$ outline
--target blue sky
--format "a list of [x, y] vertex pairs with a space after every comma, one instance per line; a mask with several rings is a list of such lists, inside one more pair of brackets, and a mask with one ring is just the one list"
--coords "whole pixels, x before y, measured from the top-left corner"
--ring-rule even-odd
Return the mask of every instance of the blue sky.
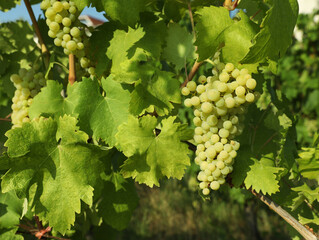
[[[15, 21], [17, 19], [21, 19], [29, 21], [31, 24], [31, 21], [23, 1], [21, 1], [21, 5], [17, 5], [17, 7], [10, 10], [11, 11], [5, 12], [1, 12], [0, 10], [0, 23], [11, 21]], [[102, 20], [105, 19], [102, 13], [100, 13], [96, 12], [95, 8], [85, 8], [82, 13], [82, 15], [89, 15]], [[37, 5], [32, 5], [32, 8], [37, 19], [41, 14], [43, 17], [42, 11], [40, 8], [40, 4], [35, 4]]]

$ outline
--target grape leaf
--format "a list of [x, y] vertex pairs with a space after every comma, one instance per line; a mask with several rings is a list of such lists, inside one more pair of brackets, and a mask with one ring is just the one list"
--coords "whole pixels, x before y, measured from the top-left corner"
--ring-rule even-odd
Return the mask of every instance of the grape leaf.
[[124, 25], [128, 25], [132, 27], [136, 24], [140, 17], [140, 13], [145, 10], [146, 6], [149, 1], [150, 0], [137, 0], [133, 1], [129, 0], [94, 0], [94, 4], [96, 7], [98, 11], [105, 11], [107, 16], [108, 17], [109, 17], [113, 20], [121, 22]]
[[[257, 159], [251, 158], [254, 162], [254, 164], [249, 166], [250, 170], [247, 174], [247, 176], [244, 182], [246, 186], [247, 189], [251, 187], [252, 187], [257, 193], [261, 191], [264, 194], [268, 194], [270, 195], [278, 191], [279, 191], [279, 182], [277, 179], [277, 174], [285, 169], [281, 168], [275, 167], [267, 165], [268, 161], [267, 158], [262, 158], [258, 161]], [[266, 164], [263, 162], [267, 162]]]
[[319, 202], [319, 189], [312, 189], [305, 183], [301, 186], [297, 186], [299, 187], [292, 188], [292, 190], [298, 193], [299, 197], [306, 198], [309, 202], [311, 204], [315, 201]]
[[130, 180], [125, 180], [121, 174], [117, 173], [113, 173], [105, 179], [104, 187], [101, 201], [99, 205], [99, 213], [103, 220], [113, 228], [118, 230], [122, 230], [126, 228], [131, 218], [131, 216], [138, 203], [138, 197], [135, 189], [134, 182]]
[[169, 178], [174, 177], [180, 180], [184, 174], [185, 168], [190, 165], [188, 154], [189, 152], [187, 145], [180, 142], [179, 134], [176, 134], [180, 125], [179, 123], [174, 123], [175, 117], [170, 117], [161, 121], [162, 126], [161, 133], [157, 136], [155, 135], [154, 130], [157, 124], [156, 118], [148, 115], [138, 119], [130, 116], [128, 122], [123, 124], [119, 127], [119, 131], [116, 136], [120, 148], [128, 158], [121, 167], [121, 171], [124, 177], [133, 177], [138, 183], [143, 183], [151, 187], [154, 185], [159, 186], [159, 180], [165, 176]]
[[3, 240], [22, 240], [25, 238], [21, 235], [16, 234], [16, 233], [18, 229], [18, 227], [16, 227], [16, 228], [8, 230], [6, 229], [0, 229], [0, 239]]
[[0, 229], [9, 229], [14, 228], [19, 224], [23, 209], [22, 210], [23, 201], [17, 197], [14, 191], [12, 191], [5, 193], [1, 193], [0, 191]]
[[[127, 120], [128, 116], [128, 107], [130, 98], [128, 90], [125, 90], [121, 84], [114, 81], [110, 77], [106, 79], [102, 78], [102, 86], [107, 96], [103, 97], [100, 93], [100, 88], [97, 80], [85, 79], [81, 82], [78, 82], [73, 85], [68, 87], [68, 96], [65, 100], [61, 95], [62, 85], [60, 85], [54, 81], [48, 81], [46, 86], [35, 98], [29, 110], [29, 114], [32, 119], [41, 115], [48, 116], [48, 115], [61, 116], [65, 114], [69, 114], [79, 118], [79, 122], [80, 128], [97, 139], [100, 138], [113, 147], [115, 143], [115, 134], [119, 125]], [[51, 103], [47, 105], [44, 103]]]
[[186, 66], [186, 63], [195, 58], [195, 48], [193, 44], [193, 39], [192, 35], [188, 33], [185, 29], [178, 25], [173, 23], [174, 24], [170, 24], [168, 30], [166, 40], [166, 46], [163, 52], [163, 57], [170, 62], [171, 62], [175, 65], [178, 70]]
[[167, 30], [167, 28], [165, 22], [161, 20], [156, 19], [155, 18], [156, 22], [151, 21], [151, 23], [148, 18], [147, 20], [143, 18], [142, 26], [145, 32], [145, 34], [135, 45], [135, 46], [144, 50], [146, 55], [155, 58], [159, 58], [162, 50], [162, 46], [164, 43]]
[[129, 54], [129, 50], [133, 47], [135, 43], [142, 39], [145, 34], [142, 28], [135, 29], [129, 28], [127, 33], [123, 30], [116, 30], [112, 39], [109, 47], [106, 54], [107, 54], [108, 58], [112, 60], [112, 66], [111, 71], [114, 75], [114, 79], [122, 82], [131, 83], [139, 79], [139, 74], [137, 74], [136, 78], [131, 79], [125, 72], [135, 71], [135, 69], [138, 73], [142, 73], [144, 71], [141, 69], [139, 69], [138, 60], [146, 60], [146, 56], [144, 52], [140, 49], [133, 48]]
[[11, 9], [12, 8], [16, 7], [17, 4], [20, 4], [20, 0], [4, 0], [6, 1], [1, 1], [0, 4], [0, 11], [4, 11], [5, 12]]
[[301, 175], [306, 178], [311, 179], [313, 179], [319, 181], [319, 150], [315, 148], [302, 148], [302, 152], [298, 154], [300, 158], [297, 159], [298, 165], [298, 169]]
[[268, 57], [271, 59], [275, 60], [283, 56], [290, 45], [292, 41], [292, 35], [294, 27], [295, 26], [298, 14], [298, 4], [297, 0], [284, 0], [280, 1], [272, 1], [273, 5], [267, 12], [265, 17], [262, 22], [260, 32], [255, 36], [254, 41], [254, 45], [250, 49], [246, 56], [242, 59], [241, 63], [253, 63], [262, 61]]
[[51, 119], [41, 119], [37, 122], [25, 123], [22, 128], [16, 128], [7, 132], [8, 139], [5, 144], [8, 148], [8, 155], [10, 158], [10, 169], [3, 178], [1, 185], [3, 192], [8, 192], [14, 189], [20, 198], [27, 197], [29, 202], [34, 206], [34, 214], [38, 215], [43, 222], [47, 223], [56, 230], [63, 234], [74, 224], [75, 218], [75, 213], [80, 213], [81, 209], [81, 200], [91, 206], [92, 201], [94, 186], [99, 183], [100, 175], [103, 170], [103, 166], [99, 160], [104, 154], [99, 147], [87, 143], [88, 137], [84, 132], [80, 131], [76, 125], [76, 119], [68, 116], [64, 116], [55, 121]]
[[168, 114], [174, 107], [173, 103], [181, 103], [180, 94], [180, 84], [178, 80], [172, 77], [171, 72], [157, 71], [149, 80], [144, 78], [136, 84], [134, 91], [132, 92], [129, 110], [133, 115], [138, 115], [142, 114], [146, 111], [151, 113], [155, 110], [158, 115], [162, 116]]
[[[228, 28], [224, 32], [225, 41], [225, 45], [222, 49], [222, 57], [224, 62], [231, 62], [237, 66], [242, 58], [248, 53], [249, 49], [252, 45], [251, 41], [259, 29], [257, 25], [251, 21], [248, 17], [244, 12], [240, 11], [238, 15], [241, 20], [233, 24]], [[254, 63], [252, 64], [248, 64], [241, 66], [248, 69], [252, 72], [257, 72], [258, 63]]]
[[214, 55], [217, 50], [224, 41], [224, 32], [232, 23], [229, 13], [227, 9], [223, 7], [216, 7], [213, 6], [209, 7], [205, 7], [197, 12], [198, 18], [196, 27], [197, 31], [197, 39], [194, 45], [198, 46], [197, 52], [199, 56], [199, 61], [202, 61]]

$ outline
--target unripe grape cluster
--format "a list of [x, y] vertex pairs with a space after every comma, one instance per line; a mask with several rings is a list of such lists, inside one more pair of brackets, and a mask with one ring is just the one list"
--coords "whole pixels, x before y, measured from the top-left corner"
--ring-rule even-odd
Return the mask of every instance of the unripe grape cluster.
[[78, 19], [79, 11], [73, 1], [69, 1], [47, 0], [43, 0], [40, 5], [41, 9], [45, 10], [46, 23], [49, 28], [48, 34], [50, 38], [54, 38], [54, 44], [59, 47], [62, 46], [66, 55], [73, 54], [79, 59], [80, 66], [88, 71], [87, 72], [91, 75], [95, 75], [95, 68], [91, 66], [90, 60], [85, 57], [85, 45], [87, 45], [87, 38], [85, 30], [83, 26], [81, 28], [81, 23]]
[[39, 93], [40, 89], [46, 85], [46, 81], [44, 77], [44, 74], [40, 72], [36, 73], [38, 67], [34, 67], [29, 70], [22, 68], [19, 70], [19, 74], [15, 74], [11, 75], [10, 79], [13, 83], [16, 89], [14, 96], [12, 100], [13, 103], [11, 107], [13, 111], [11, 115], [12, 122], [13, 128], [17, 127], [21, 127], [24, 122], [30, 122], [29, 113], [29, 108], [32, 103], [34, 97]]
[[199, 186], [204, 195], [208, 195], [211, 190], [218, 190], [221, 184], [225, 183], [225, 179], [228, 174], [232, 172], [233, 168], [234, 159], [237, 155], [237, 151], [241, 144], [234, 139], [243, 132], [243, 127], [239, 124], [243, 119], [247, 103], [254, 102], [255, 98], [254, 90], [256, 86], [256, 81], [251, 75], [247, 69], [236, 69], [232, 63], [225, 64], [218, 62], [213, 70], [213, 76], [206, 77], [202, 75], [198, 78], [199, 85], [192, 81], [188, 82], [186, 87], [182, 88], [182, 94], [186, 96], [192, 95], [184, 101], [185, 107], [194, 107], [194, 117], [193, 121], [196, 127], [195, 129], [194, 140], [197, 145], [195, 163], [200, 166], [200, 171], [197, 177], [200, 183]]

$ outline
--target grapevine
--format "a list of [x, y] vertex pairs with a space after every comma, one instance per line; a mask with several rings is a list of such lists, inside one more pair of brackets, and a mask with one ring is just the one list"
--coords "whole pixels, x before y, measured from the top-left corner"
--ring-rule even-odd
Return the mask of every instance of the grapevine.
[[[133, 222], [144, 214], [131, 218], [136, 208], [145, 206], [139, 200], [145, 189], [162, 186], [172, 194], [178, 188], [179, 201], [184, 201], [191, 212], [170, 208], [168, 212], [179, 211], [205, 219], [205, 224], [216, 221], [216, 205], [225, 200], [225, 208], [235, 202], [239, 204], [239, 214], [256, 215], [249, 207], [259, 205], [257, 201], [265, 203], [263, 213], [269, 207], [308, 240], [315, 239], [318, 229], [318, 151], [319, 137], [315, 134], [307, 140], [307, 148], [296, 145], [296, 118], [288, 106], [293, 104], [284, 95], [280, 81], [275, 77], [278, 60], [285, 55], [291, 41], [298, 14], [298, 0], [263, 1], [259, 0], [192, 1], [106, 0], [42, 0], [40, 6], [45, 17], [36, 18], [31, 5], [41, 1], [24, 1], [33, 25], [23, 20], [0, 24], [0, 122], [0, 239], [80, 239], [84, 238], [99, 239], [107, 232], [111, 239], [127, 228], [136, 228]], [[96, 24], [87, 26], [78, 19], [83, 10], [90, 6], [102, 13], [100, 22], [90, 17], [82, 17]], [[20, 1], [0, 1], [0, 11], [7, 12]], [[317, 93], [312, 93], [307, 109], [315, 109], [316, 104], [311, 104]], [[171, 178], [183, 181], [170, 188], [167, 183]], [[200, 222], [189, 229], [201, 234]], [[225, 235], [222, 228], [221, 234], [228, 239], [249, 234]], [[246, 220], [255, 224], [254, 230], [260, 228], [256, 219]], [[297, 74], [296, 81], [306, 81], [302, 77]], [[151, 193], [162, 190], [156, 189], [146, 191]], [[238, 10], [235, 16], [229, 12], [233, 10]], [[289, 233], [285, 228], [282, 237]], [[208, 222], [203, 213], [209, 214]]]

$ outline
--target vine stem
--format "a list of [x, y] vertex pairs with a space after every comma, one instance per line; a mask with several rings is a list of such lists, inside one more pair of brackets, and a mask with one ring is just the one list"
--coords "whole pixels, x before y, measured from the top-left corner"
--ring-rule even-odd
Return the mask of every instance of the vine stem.
[[76, 79], [75, 68], [75, 58], [74, 54], [70, 54], [69, 57], [69, 74], [68, 78], [70, 85], [73, 85]]
[[257, 194], [254, 190], [250, 190], [252, 193], [254, 195], [261, 201], [266, 204], [266, 205], [280, 216], [295, 229], [307, 240], [318, 240], [318, 238], [305, 227], [300, 223], [292, 216], [286, 211], [273, 201], [268, 198], [262, 194], [258, 193]]
[[193, 66], [189, 74], [188, 75], [188, 76], [181, 86], [181, 88], [186, 86], [187, 83], [192, 80], [199, 68], [203, 63], [203, 60], [202, 62], [198, 62], [196, 61]]
[[43, 40], [43, 38], [40, 31], [39, 26], [37, 22], [33, 11], [30, 3], [29, 0], [24, 0], [24, 2], [30, 17], [35, 30], [36, 34], [38, 38], [41, 49], [42, 54], [44, 57], [44, 62], [46, 69], [48, 68], [50, 60], [50, 54]]
[[187, 4], [188, 5], [188, 9], [191, 23], [193, 35], [194, 35], [194, 38], [196, 41], [196, 37], [195, 28], [193, 15], [191, 7], [191, 3], [189, 0]]

